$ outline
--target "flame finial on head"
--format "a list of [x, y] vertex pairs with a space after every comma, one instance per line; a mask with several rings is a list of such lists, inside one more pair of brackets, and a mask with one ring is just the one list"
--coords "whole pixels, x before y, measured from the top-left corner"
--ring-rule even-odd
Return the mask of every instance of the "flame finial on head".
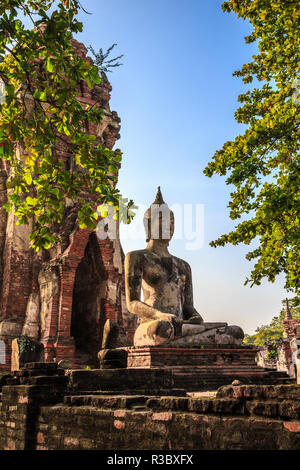
[[157, 204], [162, 205], [160, 204], [165, 204], [165, 203], [162, 196], [160, 186], [158, 186], [157, 193], [154, 201], [153, 204]]
[[[146, 241], [148, 242], [154, 236], [155, 240], [157, 238], [168, 240], [171, 232], [171, 238], [173, 234], [174, 222], [174, 216], [173, 212], [169, 209], [168, 205], [163, 199], [160, 187], [159, 185], [158, 187], [155, 199], [148, 209], [146, 211], [144, 215], [143, 221], [146, 232]], [[157, 236], [155, 226], [157, 222], [160, 224], [160, 228], [158, 229], [159, 237]], [[172, 219], [172, 228], [170, 233], [170, 219]]]

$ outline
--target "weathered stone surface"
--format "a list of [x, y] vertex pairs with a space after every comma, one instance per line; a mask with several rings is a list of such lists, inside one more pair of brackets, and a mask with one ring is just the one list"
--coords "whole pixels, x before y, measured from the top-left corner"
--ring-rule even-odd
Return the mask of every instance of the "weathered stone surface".
[[15, 321], [5, 320], [3, 320], [0, 324], [0, 338], [7, 338], [12, 339], [15, 337], [20, 335], [22, 330], [22, 326]]
[[167, 389], [171, 389], [173, 386], [173, 379], [171, 370], [155, 369], [109, 369], [101, 370], [97, 369], [95, 370], [78, 370], [66, 371], [66, 374], [69, 378], [69, 388], [77, 392], [82, 391], [113, 390], [125, 390], [129, 389], [138, 390], [139, 388], [145, 390], [159, 390], [160, 388]]
[[25, 322], [22, 331], [22, 336], [26, 336], [34, 340], [38, 341], [40, 332], [40, 297], [39, 293], [31, 293], [28, 300], [25, 317]]
[[45, 370], [50, 373], [50, 372], [54, 371], [57, 372], [58, 370], [58, 364], [54, 362], [29, 362], [25, 364], [24, 369], [25, 370], [31, 371], [36, 370]]
[[256, 349], [244, 347], [224, 347], [220, 345], [211, 346], [206, 344], [199, 348], [169, 347], [155, 347], [133, 348], [128, 348], [128, 367], [156, 367], [179, 366], [203, 366], [207, 367], [216, 366], [220, 369], [224, 366], [232, 366], [237, 368], [244, 365], [259, 370], [255, 363]]
[[12, 375], [10, 373], [6, 372], [1, 372], [0, 370], [0, 392], [1, 394], [2, 386], [5, 385], [6, 385], [6, 383], [7, 379], [12, 378]]
[[[49, 384], [35, 385], [4, 386], [0, 406], [0, 449], [75, 450], [141, 450], [145, 449], [170, 450], [300, 450], [299, 387], [293, 386], [261, 387], [236, 385], [227, 388], [227, 396], [215, 398], [166, 397], [150, 396], [146, 394], [126, 395], [100, 395], [94, 394], [68, 395], [63, 385], [58, 389], [53, 377], [43, 377]], [[30, 365], [25, 371], [38, 370], [41, 366], [34, 368]], [[236, 391], [236, 397], [231, 395]]]
[[119, 326], [116, 322], [114, 322], [109, 318], [105, 323], [103, 331], [102, 345], [102, 349], [108, 350], [109, 349], [124, 347], [132, 345], [128, 338], [125, 334], [124, 329]]
[[[152, 384], [171, 385], [173, 380], [167, 372], [158, 369], [140, 370], [68, 371], [65, 376], [55, 363], [30, 363], [14, 374], [14, 380], [6, 376], [6, 385], [2, 385], [2, 403], [0, 400], [0, 449], [41, 449], [58, 450], [93, 449], [120, 450], [165, 449], [192, 450], [196, 449], [215, 450], [264, 450], [300, 450], [300, 387], [295, 385], [279, 386], [249, 386], [238, 384], [220, 388], [216, 398], [195, 398], [187, 396], [175, 396], [171, 390], [168, 396], [150, 395], [145, 392], [132, 394], [123, 392], [116, 394], [100, 393], [99, 389], [112, 385], [110, 389], [131, 385], [150, 388]], [[15, 382], [8, 384], [12, 380], [27, 381], [19, 385]], [[85, 392], [93, 387], [95, 391]]]
[[216, 346], [206, 345], [201, 348], [183, 348], [165, 345], [164, 346], [141, 348], [128, 348], [128, 359], [127, 363], [129, 368], [165, 368], [171, 370], [173, 374], [174, 386], [179, 388], [183, 388], [188, 391], [215, 390], [222, 385], [231, 384], [233, 380], [238, 380], [246, 384], [256, 383], [260, 384], [275, 384], [289, 382], [289, 378], [286, 374], [275, 371], [268, 371], [257, 366], [255, 360], [256, 352], [256, 348], [246, 347], [215, 345]]
[[126, 350], [124, 349], [118, 348], [120, 349], [105, 349], [101, 350], [98, 354], [100, 369], [126, 368], [127, 366], [127, 358], [128, 354]]
[[287, 399], [300, 400], [300, 387], [290, 384], [292, 385], [244, 385], [236, 386], [230, 385], [219, 388], [217, 392], [217, 398], [230, 398], [235, 396], [239, 397], [243, 397], [247, 399], [279, 399], [277, 400]]
[[72, 369], [72, 362], [70, 361], [62, 360], [58, 362], [58, 366], [63, 369], [68, 370], [68, 369]]

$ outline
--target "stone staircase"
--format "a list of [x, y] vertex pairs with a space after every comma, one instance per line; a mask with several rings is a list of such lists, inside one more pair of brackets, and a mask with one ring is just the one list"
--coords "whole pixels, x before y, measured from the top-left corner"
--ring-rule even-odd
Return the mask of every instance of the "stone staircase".
[[274, 385], [295, 383], [295, 379], [291, 379], [287, 373], [261, 367], [257, 365], [255, 359], [257, 352], [256, 347], [246, 346], [238, 346], [226, 345], [215, 346], [207, 345], [200, 348], [182, 348], [152, 347], [132, 349], [128, 349], [128, 366], [134, 368], [152, 368], [156, 367], [171, 371], [173, 378], [173, 387], [177, 389], [183, 389], [189, 392], [200, 391], [215, 390], [222, 386], [231, 384], [234, 380], [238, 380], [243, 384]]
[[173, 373], [174, 383], [174, 387], [179, 388], [183, 388], [188, 391], [215, 390], [222, 386], [231, 384], [234, 380], [238, 380], [244, 384], [271, 385], [290, 384], [295, 383], [295, 379], [291, 379], [287, 373], [259, 367], [254, 365], [234, 365], [226, 366], [212, 366], [208, 367], [202, 366], [187, 366], [171, 367]]
[[99, 361], [92, 358], [92, 355], [83, 351], [77, 350], [75, 352], [75, 363], [73, 367], [71, 368], [76, 369], [86, 369], [86, 367], [89, 367], [93, 369], [99, 367]]

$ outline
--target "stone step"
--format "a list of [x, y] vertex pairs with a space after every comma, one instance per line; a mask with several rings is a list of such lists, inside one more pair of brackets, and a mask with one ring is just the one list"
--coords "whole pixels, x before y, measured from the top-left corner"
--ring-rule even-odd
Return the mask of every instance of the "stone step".
[[186, 375], [184, 376], [192, 375], [199, 375], [215, 376], [216, 374], [221, 375], [228, 375], [235, 374], [250, 375], [248, 374], [255, 375], [269, 375], [268, 372], [257, 370], [251, 370], [231, 369], [233, 370], [212, 371], [196, 371], [198, 370], [190, 371], [174, 371], [173, 373], [177, 375]]
[[91, 355], [90, 355], [86, 353], [75, 352], [74, 363], [73, 369], [84, 369], [87, 367], [89, 367], [94, 368], [99, 367], [98, 362], [96, 364], [95, 360], [92, 360]]
[[221, 373], [219, 371], [216, 375], [213, 371], [207, 372], [192, 371], [186, 372], [173, 371], [174, 383], [174, 387], [185, 387], [186, 390], [190, 391], [209, 390], [216, 389], [224, 385], [230, 385], [235, 380], [241, 380], [242, 383], [255, 384], [263, 384], [267, 385], [286, 384], [295, 383], [295, 381], [286, 374], [279, 372], [278, 375], [274, 372], [270, 374], [269, 372], [262, 369], [254, 372], [252, 371], [231, 371], [229, 374], [229, 371]]
[[236, 369], [250, 369], [261, 370], [271, 372], [278, 372], [275, 370], [266, 369], [253, 364], [241, 364], [231, 365], [233, 364], [220, 366], [214, 365], [209, 365], [205, 364], [207, 365], [185, 365], [171, 366], [169, 367], [173, 370], [183, 370], [188, 369], [203, 370], [207, 369], [208, 370], [215, 370]]
[[211, 367], [213, 368], [198, 368], [191, 367], [187, 368], [170, 368], [175, 372], [184, 372], [186, 371], [203, 373], [208, 372], [215, 373], [219, 373], [223, 371], [252, 371], [258, 371], [264, 373], [270, 373], [268, 372], [263, 369], [252, 367], [254, 368], [244, 367], [231, 367], [218, 369]]
[[50, 376], [40, 375], [42, 376], [22, 377], [20, 379], [20, 384], [23, 385], [29, 384], [30, 385], [37, 385], [66, 386], [69, 379], [65, 376], [58, 376], [60, 375], [54, 376]]
[[172, 373], [201, 373], [199, 374], [207, 373], [214, 374], [231, 373], [235, 373], [239, 372], [246, 373], [258, 373], [271, 375], [282, 376], [287, 376], [286, 372], [281, 371], [277, 371], [261, 368], [257, 366], [247, 367], [224, 367], [220, 368], [210, 367], [195, 367], [191, 366], [189, 367], [171, 367]]

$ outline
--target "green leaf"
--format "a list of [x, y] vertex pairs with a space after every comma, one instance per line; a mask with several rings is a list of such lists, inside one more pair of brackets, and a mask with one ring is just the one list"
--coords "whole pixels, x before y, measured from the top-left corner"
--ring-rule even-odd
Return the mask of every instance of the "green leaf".
[[30, 185], [32, 184], [32, 177], [30, 173], [25, 173], [24, 175], [24, 179], [27, 184]]
[[50, 57], [48, 57], [46, 63], [46, 70], [51, 73], [52, 72], [54, 71], [54, 67], [51, 61]]
[[47, 95], [46, 91], [41, 92], [41, 91], [36, 90], [33, 95], [34, 98], [40, 101], [47, 101]]

